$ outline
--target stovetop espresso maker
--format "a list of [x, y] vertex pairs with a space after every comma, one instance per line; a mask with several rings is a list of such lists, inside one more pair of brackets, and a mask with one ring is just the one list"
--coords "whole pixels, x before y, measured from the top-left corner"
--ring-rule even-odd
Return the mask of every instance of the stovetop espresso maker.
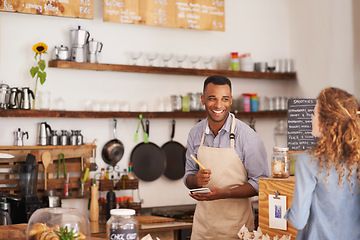
[[14, 144], [16, 146], [23, 146], [24, 144], [23, 140], [24, 136], [28, 137], [25, 139], [29, 139], [29, 137], [28, 132], [22, 132], [20, 127], [19, 129], [18, 127], [18, 131], [15, 131], [14, 134], [15, 139]]
[[0, 84], [0, 109], [7, 109], [9, 105], [10, 90], [9, 85], [5, 84], [4, 81]]
[[71, 49], [71, 60], [77, 62], [86, 62], [87, 60], [87, 55], [86, 53], [87, 49], [85, 46], [88, 44], [89, 40], [90, 34], [87, 30], [81, 29], [81, 26], [78, 26], [78, 29], [74, 29], [70, 31], [71, 43], [72, 48]]

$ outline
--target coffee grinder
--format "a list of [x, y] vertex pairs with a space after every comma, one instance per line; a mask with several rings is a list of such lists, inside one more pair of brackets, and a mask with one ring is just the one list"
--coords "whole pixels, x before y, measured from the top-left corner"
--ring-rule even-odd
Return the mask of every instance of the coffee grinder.
[[11, 217], [13, 224], [22, 223], [27, 223], [29, 219], [33, 212], [40, 208], [46, 207], [43, 203], [38, 200], [37, 193], [38, 168], [38, 164], [36, 162], [35, 156], [31, 154], [28, 154], [25, 162], [19, 165], [19, 175], [21, 194], [21, 198], [11, 200], [12, 217]]

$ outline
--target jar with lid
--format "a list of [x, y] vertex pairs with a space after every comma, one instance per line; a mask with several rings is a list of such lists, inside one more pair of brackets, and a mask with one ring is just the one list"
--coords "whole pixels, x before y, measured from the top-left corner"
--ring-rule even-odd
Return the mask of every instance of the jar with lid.
[[192, 93], [188, 93], [188, 94], [190, 101], [190, 111], [199, 111], [201, 108], [201, 98], [199, 98], [198, 93], [194, 92], [190, 92]]
[[272, 177], [277, 178], [286, 178], [290, 176], [290, 160], [288, 154], [288, 150], [290, 150], [286, 147], [274, 147], [273, 149], [271, 165], [272, 173]]
[[110, 212], [111, 216], [106, 225], [106, 239], [110, 240], [111, 239], [124, 239], [135, 240], [139, 239], [138, 234], [138, 222], [134, 217], [135, 213], [135, 209], [112, 209]]

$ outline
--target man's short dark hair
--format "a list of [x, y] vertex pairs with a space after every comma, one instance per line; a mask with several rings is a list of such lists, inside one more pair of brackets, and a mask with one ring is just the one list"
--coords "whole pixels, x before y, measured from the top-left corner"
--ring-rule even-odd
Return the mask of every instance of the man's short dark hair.
[[206, 87], [209, 83], [213, 83], [215, 85], [228, 85], [230, 87], [230, 91], [232, 89], [231, 86], [231, 82], [227, 77], [219, 75], [211, 75], [213, 76], [209, 76], [204, 82], [203, 92], [204, 92]]

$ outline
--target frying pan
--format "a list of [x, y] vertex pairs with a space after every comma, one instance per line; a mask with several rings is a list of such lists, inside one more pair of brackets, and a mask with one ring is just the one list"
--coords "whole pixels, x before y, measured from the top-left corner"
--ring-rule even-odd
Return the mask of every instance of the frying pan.
[[[162, 149], [155, 144], [151, 142], [143, 142], [136, 145], [131, 154], [130, 162], [132, 162], [134, 174], [140, 179], [144, 181], [153, 181], [159, 178], [163, 174], [165, 167], [166, 162], [166, 158], [165, 154]], [[146, 120], [146, 131], [142, 121], [142, 125], [143, 131], [149, 133], [149, 120]]]
[[113, 136], [115, 138], [107, 142], [104, 146], [102, 150], [102, 157], [105, 163], [106, 163], [114, 167], [121, 159], [123, 157], [124, 151], [124, 146], [122, 142], [116, 138], [117, 120], [113, 118]]
[[164, 175], [168, 178], [172, 180], [177, 180], [183, 177], [185, 173], [185, 167], [186, 151], [185, 147], [181, 144], [173, 140], [175, 132], [175, 120], [172, 120], [172, 127], [171, 140], [166, 143], [161, 147], [165, 153], [166, 157], [166, 168], [164, 172]]

